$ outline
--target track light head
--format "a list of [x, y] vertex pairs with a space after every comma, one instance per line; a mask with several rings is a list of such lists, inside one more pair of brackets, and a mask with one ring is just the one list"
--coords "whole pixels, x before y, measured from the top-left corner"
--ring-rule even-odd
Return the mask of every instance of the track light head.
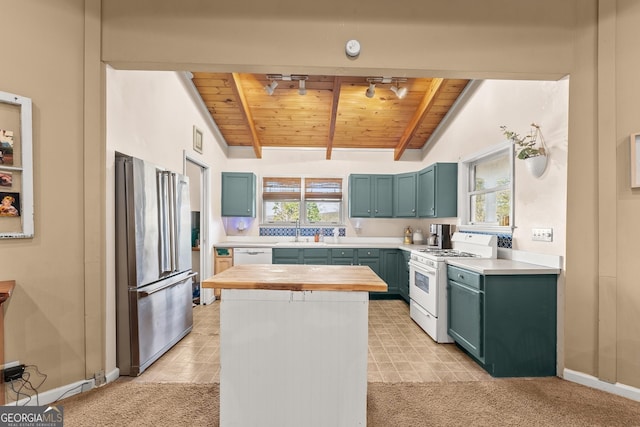
[[398, 87], [394, 85], [395, 86], [391, 86], [390, 89], [399, 99], [403, 99], [406, 96], [407, 92], [407, 87], [403, 87], [399, 88]]
[[366, 97], [371, 98], [373, 98], [375, 94], [375, 83], [371, 82], [370, 82], [365, 94], [366, 94]]
[[264, 88], [268, 95], [272, 95], [278, 84], [276, 80], [272, 80], [271, 83], [265, 86], [264, 87]]

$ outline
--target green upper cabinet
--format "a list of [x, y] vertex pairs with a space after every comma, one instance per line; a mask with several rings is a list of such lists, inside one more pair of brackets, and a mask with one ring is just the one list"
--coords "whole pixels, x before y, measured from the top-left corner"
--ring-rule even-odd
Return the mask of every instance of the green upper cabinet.
[[417, 194], [418, 216], [430, 218], [451, 217], [457, 216], [457, 163], [436, 163], [418, 172], [418, 189]]
[[394, 189], [393, 193], [394, 205], [394, 217], [416, 217], [417, 213], [416, 207], [417, 201], [417, 173], [412, 172], [396, 175], [394, 177]]
[[372, 194], [371, 192], [372, 180], [372, 175], [350, 175], [349, 180], [349, 217], [371, 217]]
[[222, 172], [222, 179], [221, 204], [221, 216], [226, 217], [255, 217], [256, 207], [256, 176], [252, 173], [228, 172]]
[[352, 174], [349, 178], [349, 217], [393, 217], [393, 175], [368, 175]]
[[374, 175], [373, 200], [373, 217], [393, 217], [393, 175]]

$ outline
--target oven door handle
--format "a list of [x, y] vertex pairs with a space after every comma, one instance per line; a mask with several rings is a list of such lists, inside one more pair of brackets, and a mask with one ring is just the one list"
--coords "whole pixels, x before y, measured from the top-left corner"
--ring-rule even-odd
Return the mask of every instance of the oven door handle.
[[419, 263], [412, 260], [413, 261], [409, 261], [409, 265], [410, 269], [412, 269], [426, 275], [434, 275], [436, 274], [436, 270], [432, 268]]

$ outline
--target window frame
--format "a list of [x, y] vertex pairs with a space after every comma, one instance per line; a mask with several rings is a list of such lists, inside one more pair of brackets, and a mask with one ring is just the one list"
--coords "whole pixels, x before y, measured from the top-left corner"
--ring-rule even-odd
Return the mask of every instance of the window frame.
[[[280, 199], [274, 198], [265, 200], [264, 195], [264, 181], [265, 177], [262, 177], [262, 186], [263, 190], [260, 194], [262, 201], [260, 224], [263, 226], [273, 227], [282, 226], [292, 226], [296, 225], [296, 221], [268, 221], [266, 218], [266, 202], [295, 202], [299, 204], [299, 225], [306, 227], [338, 227], [344, 225], [344, 216], [345, 212], [344, 207], [344, 177], [326, 176], [321, 177], [315, 176], [311, 177], [297, 176], [281, 177], [286, 178], [300, 179], [301, 181], [299, 198], [287, 198]], [[340, 198], [327, 199], [306, 197], [306, 189], [307, 179], [316, 180], [320, 179], [333, 180], [340, 179], [342, 189]], [[307, 220], [307, 202], [334, 202], [338, 204], [339, 208], [339, 218], [337, 222], [311, 222]], [[280, 178], [278, 177], [270, 176], [266, 178]]]
[[[460, 159], [458, 192], [459, 196], [458, 201], [460, 208], [459, 212], [460, 218], [459, 230], [463, 231], [483, 231], [497, 233], [512, 233], [515, 228], [515, 153], [513, 145], [508, 142], [503, 142], [489, 147], [464, 158]], [[509, 168], [511, 175], [510, 186], [503, 186], [510, 191], [509, 225], [505, 226], [484, 224], [475, 224], [471, 222], [471, 196], [488, 192], [472, 191], [472, 180], [474, 176], [473, 168], [476, 164], [491, 160], [503, 154], [508, 154], [509, 160]], [[495, 191], [501, 187], [496, 187], [491, 191]]]

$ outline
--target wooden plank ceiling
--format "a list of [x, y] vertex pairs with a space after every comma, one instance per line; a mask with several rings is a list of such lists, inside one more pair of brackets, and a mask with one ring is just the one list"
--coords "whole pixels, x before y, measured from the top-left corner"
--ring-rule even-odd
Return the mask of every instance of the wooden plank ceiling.
[[401, 100], [390, 90], [392, 83], [376, 83], [374, 97], [364, 96], [369, 84], [366, 77], [305, 75], [306, 95], [299, 95], [299, 82], [295, 80], [276, 80], [279, 84], [270, 96], [264, 88], [270, 81], [265, 74], [210, 73], [193, 72], [193, 82], [211, 115], [229, 146], [252, 146], [258, 159], [262, 157], [262, 147], [321, 147], [326, 149], [326, 158], [330, 160], [333, 148], [375, 148], [394, 149], [394, 159], [399, 160], [406, 149], [419, 149], [424, 145], [463, 90], [469, 80], [430, 78], [409, 78], [394, 85], [407, 88], [407, 95]]

